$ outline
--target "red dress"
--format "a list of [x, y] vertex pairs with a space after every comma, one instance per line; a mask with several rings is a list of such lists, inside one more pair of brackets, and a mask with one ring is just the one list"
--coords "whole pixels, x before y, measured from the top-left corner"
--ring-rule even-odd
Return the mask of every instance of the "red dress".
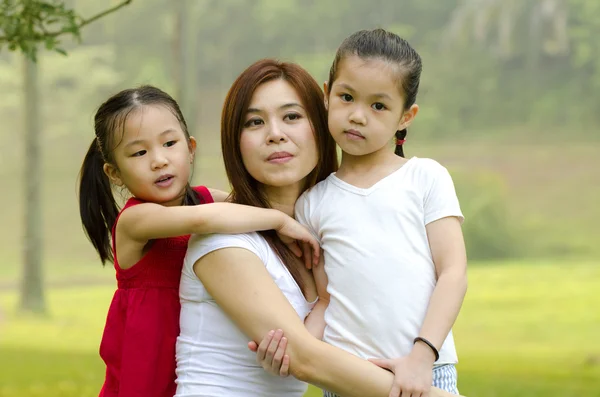
[[[113, 231], [113, 252], [118, 286], [110, 306], [100, 347], [100, 354], [106, 365], [105, 381], [99, 396], [104, 397], [173, 397], [176, 390], [175, 377], [175, 346], [179, 331], [180, 304], [178, 291], [183, 263], [190, 235], [155, 240], [147, 253], [133, 267], [122, 270], [118, 264], [115, 246], [115, 233], [118, 216]], [[194, 191], [198, 194], [201, 203], [212, 203], [213, 199], [206, 187], [195, 187]], [[128, 208], [143, 202], [133, 198], [128, 200], [121, 213]]]

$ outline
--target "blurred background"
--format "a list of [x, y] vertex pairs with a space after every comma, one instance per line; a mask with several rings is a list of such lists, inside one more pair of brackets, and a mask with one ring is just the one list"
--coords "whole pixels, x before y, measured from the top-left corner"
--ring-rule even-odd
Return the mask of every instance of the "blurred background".
[[[600, 298], [593, 291], [600, 287], [600, 169], [600, 0], [136, 0], [81, 28], [81, 42], [65, 37], [58, 43], [44, 43], [60, 51], [39, 49], [36, 64], [23, 57], [28, 47], [12, 50], [0, 40], [0, 160], [0, 397], [58, 396], [75, 397], [97, 396], [105, 370], [97, 352], [105, 317], [115, 286], [112, 266], [102, 267], [80, 226], [76, 191], [79, 168], [93, 136], [93, 114], [100, 103], [119, 90], [146, 83], [159, 86], [178, 98], [198, 145], [194, 183], [229, 190], [220, 154], [219, 115], [226, 91], [237, 75], [253, 61], [269, 56], [301, 64], [320, 82], [325, 81], [337, 47], [345, 37], [359, 29], [384, 27], [406, 38], [421, 55], [424, 63], [419, 103], [421, 110], [405, 145], [406, 156], [433, 157], [451, 170], [466, 219], [464, 230], [469, 256], [469, 290], [454, 331], [459, 355], [459, 390], [466, 396], [600, 396]], [[48, 2], [60, 4], [86, 18], [124, 2], [115, 0], [72, 0]], [[7, 36], [7, 19], [0, 20], [0, 36]], [[3, 14], [18, 1], [3, 1]], [[311, 388], [310, 396], [321, 395]]]

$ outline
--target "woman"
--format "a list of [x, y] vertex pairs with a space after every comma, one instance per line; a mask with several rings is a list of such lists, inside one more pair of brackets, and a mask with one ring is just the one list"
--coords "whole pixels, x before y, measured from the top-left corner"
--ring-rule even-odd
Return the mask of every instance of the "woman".
[[[303, 321], [317, 299], [317, 291], [311, 273], [282, 244], [275, 234], [264, 232], [235, 235], [196, 236], [190, 241], [184, 266], [180, 290], [182, 304], [181, 329], [177, 350], [178, 396], [302, 396], [306, 390], [305, 381], [346, 396], [387, 396], [393, 380], [392, 374], [368, 362], [318, 340], [306, 330]], [[297, 65], [269, 60], [262, 60], [250, 66], [235, 81], [226, 98], [222, 118], [222, 146], [227, 174], [233, 188], [232, 201], [236, 203], [275, 208], [293, 216], [295, 202], [301, 193], [335, 171], [337, 162], [334, 142], [328, 133], [322, 91], [309, 74]], [[248, 338], [259, 341], [270, 329], [285, 329], [291, 374], [297, 379], [275, 377], [264, 372], [246, 346]]]

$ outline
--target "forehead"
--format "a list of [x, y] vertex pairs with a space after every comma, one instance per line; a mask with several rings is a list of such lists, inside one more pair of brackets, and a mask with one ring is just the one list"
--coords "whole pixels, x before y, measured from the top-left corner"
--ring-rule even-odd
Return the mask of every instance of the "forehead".
[[402, 100], [398, 82], [398, 72], [397, 67], [383, 60], [377, 59], [363, 59], [356, 55], [350, 55], [341, 60], [338, 66], [335, 80], [332, 87], [333, 90], [341, 85], [347, 85], [351, 87], [360, 94], [367, 95], [380, 93], [384, 93], [395, 99]]
[[302, 105], [300, 97], [292, 85], [283, 79], [278, 79], [266, 82], [257, 87], [253, 94], [250, 103], [249, 108], [262, 109], [269, 109], [278, 108], [286, 104], [295, 103]]
[[149, 139], [160, 134], [164, 131], [170, 129], [177, 131], [181, 131], [181, 127], [179, 122], [172, 110], [165, 106], [157, 105], [146, 105], [134, 109], [126, 115], [126, 118], [122, 128], [115, 131], [117, 137], [121, 134], [121, 138], [126, 144], [128, 140], [144, 139]]

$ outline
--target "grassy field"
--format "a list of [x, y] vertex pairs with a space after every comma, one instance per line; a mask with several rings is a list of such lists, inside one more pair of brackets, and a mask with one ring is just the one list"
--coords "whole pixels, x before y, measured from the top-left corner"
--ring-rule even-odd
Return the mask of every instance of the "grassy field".
[[[482, 397], [600, 397], [600, 321], [599, 300], [594, 291], [600, 287], [600, 263], [531, 263], [485, 264], [471, 267], [469, 293], [454, 331], [460, 358], [459, 370], [459, 387], [463, 395]], [[96, 352], [107, 307], [113, 291], [112, 284], [103, 284], [94, 286], [54, 287], [48, 293], [49, 315], [45, 319], [14, 314], [17, 297], [15, 289], [5, 289], [0, 292], [0, 397], [89, 397], [96, 396], [103, 377], [103, 366]], [[319, 396], [318, 390], [310, 389], [308, 396]]]

